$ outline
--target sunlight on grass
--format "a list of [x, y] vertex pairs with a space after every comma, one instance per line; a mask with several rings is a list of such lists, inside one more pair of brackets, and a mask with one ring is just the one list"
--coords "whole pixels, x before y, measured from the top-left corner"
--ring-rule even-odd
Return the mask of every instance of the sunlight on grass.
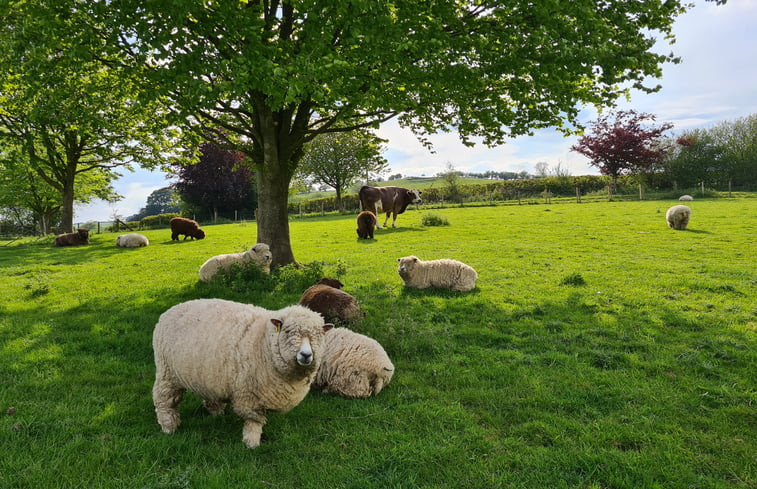
[[[96, 235], [88, 248], [58, 249], [45, 242], [19, 243], [0, 252], [0, 387], [0, 487], [119, 487], [128, 488], [219, 487], [579, 487], [626, 488], [751, 487], [757, 484], [753, 468], [757, 445], [755, 365], [757, 361], [757, 248], [757, 198], [696, 200], [689, 232], [673, 232], [664, 221], [665, 201], [444, 208], [450, 226], [425, 226], [422, 217], [435, 209], [411, 208], [398, 218], [398, 228], [376, 230], [374, 241], [355, 238], [355, 214], [292, 219], [290, 226], [294, 255], [305, 269], [284, 269], [267, 277], [242, 269], [209, 284], [198, 282], [198, 268], [210, 256], [244, 250], [257, 241], [255, 222], [205, 226], [207, 239], [172, 243], [168, 229], [144, 230], [151, 246], [131, 251], [114, 247], [115, 233]], [[398, 370], [391, 383], [377, 396], [357, 401], [314, 392], [289, 413], [271, 413], [260, 448], [247, 450], [241, 440], [241, 421], [229, 408], [224, 416], [207, 416], [197, 395], [188, 392], [181, 406], [182, 426], [170, 437], [159, 430], [151, 398], [154, 369], [151, 335], [160, 314], [177, 303], [203, 297], [217, 297], [277, 309], [296, 302], [304, 289], [321, 276], [337, 276], [360, 303], [367, 317], [350, 327], [381, 342]], [[453, 258], [471, 265], [480, 273], [476, 289], [470, 293], [406, 289], [397, 272], [397, 258], [412, 254], [424, 259]]]

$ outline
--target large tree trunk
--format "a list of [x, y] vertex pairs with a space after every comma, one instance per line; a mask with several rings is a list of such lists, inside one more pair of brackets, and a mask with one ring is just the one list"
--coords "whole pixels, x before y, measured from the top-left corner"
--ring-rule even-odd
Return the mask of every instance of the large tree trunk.
[[272, 264], [273, 268], [295, 262], [290, 240], [288, 216], [288, 191], [289, 179], [282, 177], [271, 171], [266, 171], [258, 173], [258, 182], [257, 241], [268, 244], [273, 256]]
[[73, 217], [74, 195], [73, 180], [69, 185], [68, 181], [64, 186], [62, 193], [61, 229], [62, 232], [66, 233], [70, 233], [74, 231], [73, 226]]

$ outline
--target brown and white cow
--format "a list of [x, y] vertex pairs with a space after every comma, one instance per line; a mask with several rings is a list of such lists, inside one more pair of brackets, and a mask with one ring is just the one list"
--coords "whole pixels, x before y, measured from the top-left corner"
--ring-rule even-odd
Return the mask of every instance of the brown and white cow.
[[[413, 203], [417, 204], [422, 201], [420, 197], [421, 190], [390, 186], [378, 187], [362, 186], [358, 194], [361, 204], [362, 210], [367, 210], [373, 212], [377, 217], [381, 212], [386, 213], [386, 218], [383, 226], [386, 227], [390, 214], [393, 216], [392, 227], [396, 227], [396, 223], [397, 215], [403, 213], [409, 204]], [[377, 228], [381, 228], [380, 224], [376, 223]]]

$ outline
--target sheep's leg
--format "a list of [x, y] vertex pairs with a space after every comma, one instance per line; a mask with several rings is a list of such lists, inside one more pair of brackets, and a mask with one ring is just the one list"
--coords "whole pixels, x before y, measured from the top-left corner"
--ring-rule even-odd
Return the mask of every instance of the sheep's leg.
[[223, 414], [225, 409], [226, 403], [222, 401], [215, 401], [204, 399], [203, 404], [205, 408], [210, 414], [214, 416], [218, 415]]
[[232, 399], [233, 409], [235, 413], [244, 419], [243, 436], [243, 441], [248, 448], [254, 448], [260, 445], [260, 441], [263, 427], [266, 423], [266, 417], [265, 410], [259, 408], [259, 404], [256, 403], [255, 399], [238, 399]]
[[168, 380], [157, 377], [154, 385], [153, 392], [153, 399], [158, 422], [165, 433], [172, 433], [177, 429], [180, 423], [180, 416], [177, 407], [181, 401], [185, 390], [175, 385]]
[[248, 448], [255, 448], [260, 445], [262, 430], [266, 420], [261, 421], [254, 419], [246, 419], [244, 423], [243, 432], [243, 441]]

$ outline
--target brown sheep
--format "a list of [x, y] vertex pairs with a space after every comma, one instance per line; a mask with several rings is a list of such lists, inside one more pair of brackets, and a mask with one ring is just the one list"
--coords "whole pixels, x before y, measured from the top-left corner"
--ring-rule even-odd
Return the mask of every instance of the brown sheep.
[[349, 294], [341, 290], [342, 283], [335, 279], [324, 278], [320, 280], [318, 284], [312, 286], [305, 291], [300, 299], [299, 304], [319, 313], [328, 321], [335, 321], [339, 320], [345, 322], [355, 320], [365, 315], [361, 310], [355, 298]]
[[170, 224], [172, 233], [172, 240], [178, 240], [180, 235], [184, 235], [184, 241], [189, 237], [193, 239], [203, 239], [205, 236], [205, 232], [201, 229], [196, 221], [180, 217], [175, 217], [170, 220]]
[[74, 233], [63, 234], [56, 237], [55, 242], [54, 241], [55, 246], [65, 246], [88, 245], [89, 241], [88, 236], [89, 230], [80, 228]]
[[357, 226], [358, 224], [357, 233], [359, 238], [362, 239], [374, 239], [374, 230], [377, 223], [377, 219], [375, 215], [371, 212], [366, 210], [361, 212], [357, 217]]

